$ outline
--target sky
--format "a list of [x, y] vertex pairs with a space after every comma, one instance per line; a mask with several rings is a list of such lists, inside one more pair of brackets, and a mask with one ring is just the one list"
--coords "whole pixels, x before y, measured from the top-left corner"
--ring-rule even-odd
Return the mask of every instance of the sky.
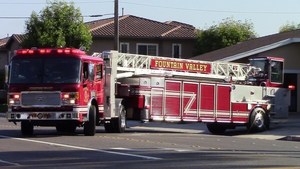
[[[170, 21], [176, 21], [190, 24], [199, 29], [207, 29], [211, 26], [219, 24], [223, 20], [227, 18], [231, 18], [234, 20], [253, 23], [255, 31], [259, 37], [266, 36], [272, 34], [278, 33], [280, 27], [286, 24], [300, 24], [300, 0], [253, 0], [249, 1], [243, 0], [119, 0], [119, 14], [132, 15], [161, 22]], [[21, 34], [25, 32], [25, 22], [34, 10], [38, 14], [48, 5], [50, 0], [0, 0], [0, 39], [4, 38], [13, 34]], [[84, 21], [88, 21], [113, 17], [114, 9], [114, 0], [64, 0], [68, 2], [74, 2], [76, 8], [79, 8], [83, 16], [96, 15], [103, 15], [105, 16], [95, 18], [89, 17], [84, 17]]]

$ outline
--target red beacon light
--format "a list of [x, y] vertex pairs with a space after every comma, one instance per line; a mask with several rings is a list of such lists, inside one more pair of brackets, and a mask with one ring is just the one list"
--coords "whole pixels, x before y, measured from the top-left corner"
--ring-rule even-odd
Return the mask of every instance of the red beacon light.
[[57, 48], [57, 53], [62, 54], [85, 54], [85, 52], [78, 49], [72, 48], [59, 48], [58, 50]]
[[16, 54], [20, 55], [35, 54], [35, 53], [42, 54], [51, 54], [49, 53], [55, 52], [59, 54], [69, 54], [84, 55], [85, 53], [85, 52], [79, 49], [71, 48], [61, 48], [55, 49], [44, 48], [40, 49], [20, 49], [16, 51]]
[[51, 49], [40, 49], [38, 50], [40, 54], [47, 54], [51, 53]]
[[22, 54], [20, 55], [29, 54], [33, 54], [34, 52], [34, 50], [30, 49], [19, 49], [21, 50], [18, 50], [17, 49], [16, 54]]

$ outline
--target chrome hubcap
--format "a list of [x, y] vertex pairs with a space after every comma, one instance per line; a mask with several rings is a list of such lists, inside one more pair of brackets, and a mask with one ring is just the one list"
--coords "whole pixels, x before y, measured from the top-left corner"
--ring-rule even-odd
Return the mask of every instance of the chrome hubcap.
[[259, 128], [263, 127], [264, 123], [264, 118], [262, 113], [261, 112], [257, 112], [257, 114], [256, 114], [254, 122], [258, 128]]

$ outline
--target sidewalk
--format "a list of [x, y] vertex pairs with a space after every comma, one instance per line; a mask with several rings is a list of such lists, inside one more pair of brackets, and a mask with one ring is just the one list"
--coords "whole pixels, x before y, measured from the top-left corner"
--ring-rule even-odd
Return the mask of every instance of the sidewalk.
[[[300, 113], [298, 114], [291, 114], [288, 119], [285, 119], [284, 122], [276, 123], [271, 123], [270, 129], [263, 132], [252, 133], [248, 133], [246, 127], [242, 126], [235, 129], [229, 129], [223, 134], [226, 136], [231, 136], [243, 138], [252, 138], [272, 140], [281, 140], [296, 141], [300, 141]], [[128, 124], [130, 128], [137, 129], [149, 130], [160, 131], [181, 132], [192, 133], [211, 134], [207, 129], [205, 123], [184, 123], [186, 122], [181, 123], [159, 122], [141, 123], [137, 121], [129, 121]]]

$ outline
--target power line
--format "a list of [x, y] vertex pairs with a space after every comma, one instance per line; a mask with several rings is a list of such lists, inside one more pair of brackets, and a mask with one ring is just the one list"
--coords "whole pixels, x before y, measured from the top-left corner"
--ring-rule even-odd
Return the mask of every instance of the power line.
[[[90, 18], [101, 17], [105, 16], [114, 15], [114, 13], [110, 13], [106, 14], [98, 14], [94, 15], [96, 14], [92, 15], [82, 15], [83, 18]], [[0, 19], [28, 19], [31, 17], [21, 16], [0, 16]]]
[[[133, 5], [151, 7], [158, 8], [171, 9], [176, 10], [191, 11], [200, 12], [219, 13], [224, 13], [243, 14], [263, 14], [282, 15], [300, 15], [300, 12], [288, 12], [280, 11], [276, 12], [268, 11], [244, 11], [224, 10], [205, 9], [189, 8], [173, 7], [167, 6], [153, 5], [151, 4], [137, 3], [122, 1], [124, 2], [119, 2], [122, 4], [126, 4]], [[45, 5], [50, 3], [34, 2], [0, 2], [0, 5]], [[74, 2], [74, 4], [91, 4], [96, 3], [94, 4], [101, 3], [113, 3], [114, 1], [112, 0], [110, 1], [76, 1], [78, 2], [70, 1], [71, 2], [69, 3]], [[19, 17], [12, 17], [8, 19], [23, 19], [25, 18]]]
[[[0, 5], [41, 5], [50, 4], [46, 2], [42, 3], [44, 2], [0, 2]], [[115, 1], [79, 1], [77, 2], [71, 1], [68, 3], [74, 2], [74, 4], [82, 4], [97, 3], [106, 3], [110, 2], [111, 3]]]
[[182, 8], [166, 6], [162, 6], [149, 4], [136, 3], [128, 2], [121, 2], [122, 4], [126, 4], [142, 6], [150, 7], [163, 8], [168, 9], [183, 10], [188, 11], [203, 12], [220, 13], [228, 13], [245, 14], [265, 14], [286, 15], [300, 15], [300, 12], [281, 12], [263, 11], [241, 11], [223, 10], [217, 10], [205, 9], [187, 8]]

